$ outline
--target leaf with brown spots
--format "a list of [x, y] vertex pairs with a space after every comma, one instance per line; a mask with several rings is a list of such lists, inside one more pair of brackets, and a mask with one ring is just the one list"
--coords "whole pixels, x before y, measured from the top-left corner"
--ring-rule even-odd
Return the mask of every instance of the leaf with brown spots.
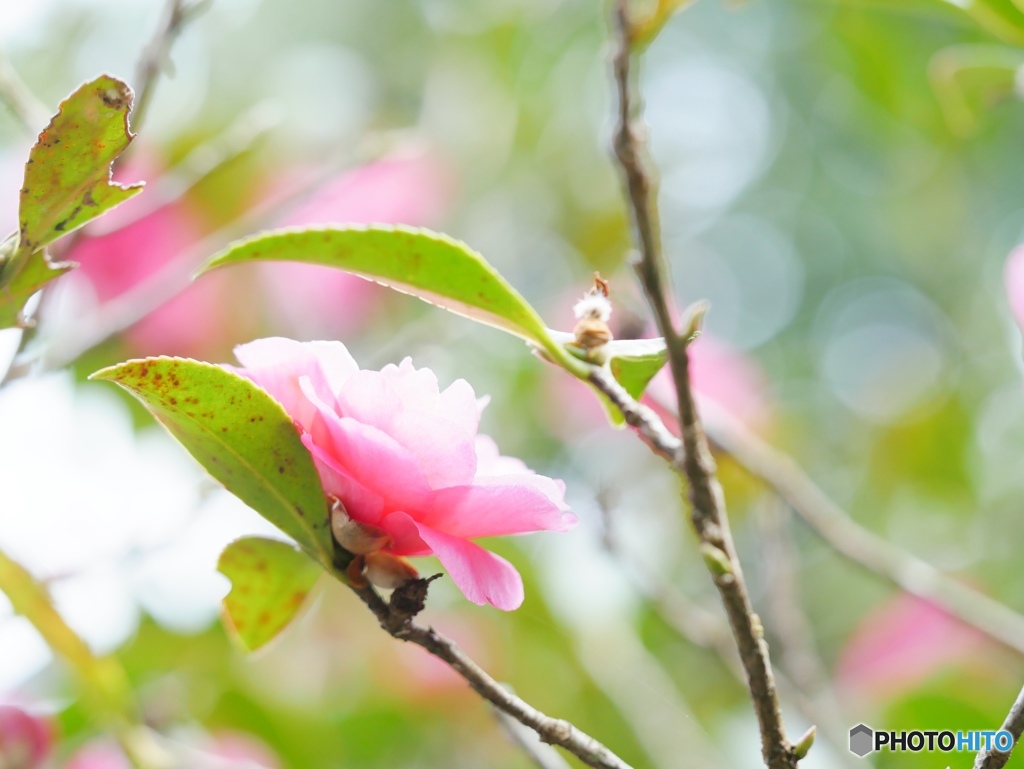
[[128, 115], [133, 96], [130, 88], [120, 80], [105, 75], [83, 85], [61, 103], [58, 112], [39, 136], [26, 165], [19, 206], [19, 229], [16, 247], [0, 263], [0, 328], [17, 325], [25, 302], [41, 286], [70, 269], [70, 265], [51, 265], [42, 248], [142, 191], [142, 185], [123, 186], [110, 181], [111, 164], [124, 150], [133, 138], [128, 126]]
[[231, 543], [220, 556], [217, 569], [231, 581], [232, 589], [223, 601], [223, 614], [225, 623], [244, 648], [250, 652], [256, 651], [275, 638], [296, 616], [322, 572], [322, 568], [305, 554], [286, 543], [261, 537], [246, 537]]
[[20, 248], [36, 251], [142, 191], [142, 184], [127, 186], [111, 182], [111, 164], [127, 147], [133, 138], [128, 125], [128, 116], [134, 94], [126, 83], [105, 75], [83, 85], [61, 103], [57, 114], [40, 134], [26, 167], [19, 208]]
[[212, 257], [200, 273], [231, 264], [252, 261], [295, 261], [334, 267], [412, 295], [463, 316], [514, 334], [543, 348], [555, 362], [581, 378], [586, 376], [586, 367], [552, 339], [538, 313], [482, 256], [463, 243], [444, 235], [421, 229], [402, 226], [373, 225], [323, 228], [289, 229], [269, 232], [229, 245], [226, 250]]
[[328, 505], [313, 461], [291, 419], [278, 402], [251, 381], [220, 366], [184, 359], [162, 357], [129, 361], [94, 373], [90, 378], [113, 381], [135, 395], [202, 466], [236, 496], [292, 538], [315, 560], [329, 566], [333, 553], [333, 540], [330, 530]]

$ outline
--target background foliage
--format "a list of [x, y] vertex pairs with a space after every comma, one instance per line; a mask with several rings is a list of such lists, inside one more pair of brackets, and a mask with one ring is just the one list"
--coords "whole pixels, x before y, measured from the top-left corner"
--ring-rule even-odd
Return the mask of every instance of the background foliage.
[[[676, 482], [628, 433], [610, 431], [585, 388], [525, 354], [520, 341], [351, 279], [319, 298], [316, 274], [243, 267], [206, 276], [170, 310], [86, 352], [67, 374], [16, 382], [0, 391], [0, 545], [50, 583], [59, 608], [92, 645], [123, 660], [152, 723], [212, 740], [254, 734], [284, 767], [528, 766], [473, 694], [420, 651], [387, 639], [352, 598], [332, 584], [298, 625], [257, 659], [242, 658], [216, 621], [218, 548], [238, 534], [264, 532], [261, 522], [213, 487], [129, 401], [83, 379], [85, 373], [134, 355], [171, 353], [228, 361], [232, 345], [264, 334], [341, 338], [364, 367], [412, 357], [447, 381], [463, 377], [492, 398], [483, 425], [505, 451], [568, 483], [568, 500], [584, 523], [575, 532], [494, 543], [525, 574], [527, 604], [511, 615], [469, 605], [442, 579], [426, 614], [530, 701], [595, 733], [637, 767], [677, 766], [702, 734], [736, 766], [757, 766], [757, 738], [745, 693], [712, 654], [679, 639], [635, 587], [635, 572], [604, 552], [602, 501], [628, 558], [713, 609], [715, 600], [683, 517]], [[988, 29], [943, 3], [756, 1], [737, 7], [703, 0], [672, 22], [648, 51], [643, 74], [656, 161], [661, 165], [663, 221], [678, 296], [711, 301], [697, 386], [786, 450], [862, 524], [1021, 610], [1024, 413], [1017, 334], [1003, 297], [1002, 262], [1024, 233], [1019, 142], [1024, 120], [1010, 68], [974, 65], [1015, 59], [1024, 33], [1014, 9], [995, 5], [1009, 22]], [[571, 305], [596, 268], [612, 280], [620, 336], [649, 334], [629, 273], [627, 220], [608, 150], [610, 100], [604, 7], [582, 0], [328, 2], [324, 0], [219, 0], [184, 30], [123, 174], [150, 181], [139, 205], [195, 175], [195, 150], [267, 125], [269, 129], [156, 214], [140, 209], [117, 241], [97, 228], [70, 249], [84, 268], [51, 296], [40, 339], [61, 339], [88, 326], [126, 286], [197, 242], [206, 257], [222, 246], [200, 240], [258, 205], [261, 226], [332, 218], [401, 221], [445, 231], [483, 253], [559, 329], [571, 326]], [[995, 728], [1024, 677], [1022, 660], [853, 566], [797, 524], [792, 562], [815, 638], [849, 722], [889, 728]], [[160, 4], [109, 0], [53, 0], [0, 7], [0, 45], [47, 106], [103, 70], [130, 81], [139, 50], [156, 25]], [[71, 682], [23, 621], [0, 608], [0, 693], [54, 711], [62, 732], [61, 762], [96, 735]], [[766, 589], [773, 576], [762, 519], [777, 503], [726, 459], [722, 476], [750, 584], [771, 632]], [[33, 138], [0, 112], [0, 225], [13, 231], [22, 166]], [[320, 173], [332, 184], [351, 167], [350, 190], [326, 201], [323, 187], [280, 206], [273, 201]], [[839, 759], [819, 745], [805, 763], [813, 769]], [[882, 755], [877, 767], [918, 766], [916, 758]], [[795, 734], [807, 724], [790, 709]]]

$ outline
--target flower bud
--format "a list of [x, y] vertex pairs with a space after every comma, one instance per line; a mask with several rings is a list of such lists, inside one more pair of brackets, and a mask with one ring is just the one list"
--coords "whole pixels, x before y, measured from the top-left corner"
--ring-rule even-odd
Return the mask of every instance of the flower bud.
[[391, 543], [391, 537], [381, 528], [368, 524], [361, 523], [350, 518], [342, 502], [336, 498], [332, 498], [331, 519], [332, 532], [335, 539], [342, 548], [356, 555], [364, 555], [376, 552]]
[[801, 737], [794, 745], [794, 755], [796, 759], [801, 760], [807, 755], [814, 743], [816, 734], [816, 726], [812, 725]]
[[395, 589], [418, 577], [418, 573], [412, 565], [400, 557], [384, 552], [375, 552], [365, 556], [366, 569], [365, 574], [367, 580], [378, 587], [386, 589]]
[[717, 577], [722, 577], [733, 574], [733, 567], [727, 554], [721, 549], [711, 543], [705, 542], [700, 545], [700, 552], [709, 570]]

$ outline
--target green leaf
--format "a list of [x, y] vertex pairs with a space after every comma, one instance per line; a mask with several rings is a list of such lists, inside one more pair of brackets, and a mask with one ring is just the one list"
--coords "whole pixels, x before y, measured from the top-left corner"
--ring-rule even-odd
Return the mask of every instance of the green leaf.
[[[663, 338], [631, 340], [614, 340], [604, 345], [601, 349], [613, 376], [633, 398], [640, 399], [649, 383], [665, 364], [668, 358], [667, 347]], [[625, 425], [625, 421], [619, 409], [601, 393], [595, 390], [605, 407], [610, 421], [617, 426]], [[575, 338], [573, 334], [549, 329], [549, 333], [553, 339], [572, 350]]]
[[[28, 325], [22, 316], [22, 311], [30, 298], [47, 283], [72, 269], [75, 265], [71, 262], [51, 263], [43, 250], [30, 255], [22, 268], [8, 283], [0, 282], [0, 329], [11, 327], [23, 327]], [[12, 239], [11, 243], [17, 242]]]
[[633, 398], [640, 399], [649, 383], [668, 361], [668, 352], [664, 339], [660, 338], [632, 340], [615, 340], [606, 345], [611, 373]]
[[995, 105], [1014, 94], [1016, 73], [1024, 62], [1024, 56], [1019, 49], [1001, 45], [987, 44], [961, 44], [943, 48], [931, 58], [928, 72], [933, 89], [952, 132], [960, 137], [968, 137], [978, 129], [987, 113], [992, 112]]
[[515, 334], [544, 348], [553, 360], [578, 376], [585, 376], [586, 368], [552, 339], [536, 311], [484, 258], [465, 244], [440, 234], [402, 226], [353, 226], [333, 228], [288, 229], [269, 232], [232, 244], [209, 260], [199, 274], [225, 265], [254, 261], [292, 261], [335, 267], [412, 295], [461, 315]]
[[40, 134], [26, 165], [19, 206], [19, 232], [11, 239], [5, 253], [0, 253], [0, 328], [24, 324], [20, 316], [27, 300], [43, 286], [73, 268], [71, 263], [51, 264], [42, 248], [142, 191], [142, 184], [127, 187], [110, 182], [110, 165], [133, 139], [128, 127], [128, 115], [132, 99], [131, 89], [123, 82], [108, 76], [102, 76], [82, 86], [61, 103], [57, 114]]
[[142, 184], [126, 186], [110, 182], [110, 165], [133, 140], [128, 125], [128, 116], [133, 97], [132, 91], [125, 83], [108, 76], [102, 76], [82, 86], [61, 103], [57, 114], [42, 132], [30, 153], [20, 197], [20, 249], [34, 252], [142, 191]]
[[308, 554], [326, 566], [331, 563], [333, 548], [327, 501], [310, 454], [301, 441], [293, 422], [278, 402], [251, 381], [221, 366], [184, 359], [162, 357], [129, 361], [94, 373], [90, 378], [113, 381], [135, 395], [206, 470], [236, 496], [298, 542]]
[[232, 589], [223, 601], [225, 622], [246, 650], [254, 652], [275, 638], [296, 616], [323, 571], [319, 565], [305, 554], [286, 543], [261, 537], [246, 537], [231, 543], [220, 556], [217, 569], [231, 581]]
[[28, 620], [43, 638], [51, 649], [68, 663], [78, 677], [93, 707], [97, 709], [105, 721], [112, 723], [134, 720], [137, 716], [136, 707], [125, 671], [113, 657], [96, 657], [86, 644], [68, 625], [54, 607], [44, 586], [19, 564], [0, 551], [0, 590], [10, 601], [15, 612]]

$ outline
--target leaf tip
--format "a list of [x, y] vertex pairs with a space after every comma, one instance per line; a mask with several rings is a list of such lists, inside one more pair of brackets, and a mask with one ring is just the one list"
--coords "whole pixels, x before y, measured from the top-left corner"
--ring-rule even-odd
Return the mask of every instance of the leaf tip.
[[119, 365], [108, 366], [93, 372], [87, 376], [87, 380], [92, 381], [116, 381], [115, 374], [120, 367], [120, 363]]

